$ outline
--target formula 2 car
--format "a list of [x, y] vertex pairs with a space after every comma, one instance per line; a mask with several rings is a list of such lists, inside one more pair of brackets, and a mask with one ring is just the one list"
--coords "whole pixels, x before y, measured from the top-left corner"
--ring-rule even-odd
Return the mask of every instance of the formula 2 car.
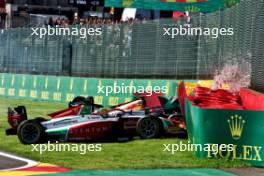
[[54, 140], [59, 141], [93, 141], [97, 140], [127, 137], [130, 138], [137, 134], [144, 139], [153, 138], [164, 134], [175, 133], [180, 130], [182, 131], [186, 131], [184, 121], [177, 105], [176, 99], [168, 100], [159, 94], [152, 93], [154, 94], [150, 97], [146, 96], [146, 94], [135, 94], [136, 99], [130, 102], [126, 103], [110, 108], [102, 108], [102, 106], [94, 104], [93, 97], [84, 98], [78, 98], [78, 101], [71, 102], [68, 109], [49, 114], [53, 118], [49, 120], [39, 117], [32, 119], [28, 119], [26, 109], [24, 106], [19, 106], [13, 109], [9, 108], [8, 111], [8, 121], [11, 127], [11, 129], [6, 130], [6, 135], [17, 134], [20, 141], [24, 144], [28, 144], [41, 143]]

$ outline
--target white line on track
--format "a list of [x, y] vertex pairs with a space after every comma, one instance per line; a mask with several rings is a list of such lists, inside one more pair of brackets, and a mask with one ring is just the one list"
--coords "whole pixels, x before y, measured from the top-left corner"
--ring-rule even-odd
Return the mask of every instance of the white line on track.
[[24, 169], [36, 166], [38, 163], [35, 161], [24, 158], [9, 154], [8, 153], [0, 152], [0, 156], [1, 156], [9, 158], [16, 160], [23, 161], [21, 162], [25, 162], [28, 163], [24, 166], [13, 168], [12, 168], [1, 170], [0, 171], [12, 171], [17, 170]]

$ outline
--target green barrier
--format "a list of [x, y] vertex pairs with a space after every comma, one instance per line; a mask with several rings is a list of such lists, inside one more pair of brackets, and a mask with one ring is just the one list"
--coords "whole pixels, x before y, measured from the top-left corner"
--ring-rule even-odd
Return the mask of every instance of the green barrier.
[[264, 166], [264, 142], [263, 138], [264, 134], [264, 111], [235, 110], [211, 109], [203, 109], [192, 105], [191, 101], [186, 101], [186, 120], [188, 131], [189, 137], [193, 145], [194, 144], [219, 144], [234, 144], [231, 151], [226, 151], [219, 149], [219, 153], [215, 154], [214, 155], [212, 149], [207, 151], [197, 151], [196, 155], [203, 158], [207, 157], [210, 158], [222, 158], [234, 160], [242, 160], [247, 161], [256, 166]]
[[148, 176], [163, 176], [167, 175], [180, 176], [196, 176], [200, 175], [207, 176], [236, 176], [235, 174], [229, 173], [222, 170], [210, 169], [148, 169], [142, 170], [136, 169], [138, 170], [74, 170], [69, 172], [59, 173], [48, 174], [45, 176], [77, 176], [75, 175], [82, 176], [88, 176], [86, 175], [97, 176], [137, 176], [141, 175]]
[[174, 0], [175, 1], [167, 0], [143, 0], [139, 1], [133, 0], [105, 0], [105, 5], [109, 7], [128, 7], [145, 9], [166, 10], [188, 11], [197, 12], [211, 12], [216, 11], [225, 7], [225, 1], [223, 0], [208, 0], [204, 1], [192, 0], [186, 0], [185, 2]]
[[[19, 98], [23, 98], [35, 100], [53, 101], [60, 102], [67, 102], [71, 101], [74, 97], [79, 96], [94, 96], [96, 104], [102, 104], [105, 106], [113, 106], [125, 102], [130, 101], [132, 97], [129, 91], [121, 93], [117, 93], [113, 92], [108, 94], [104, 91], [105, 92], [100, 91], [100, 87], [104, 87], [105, 90], [107, 86], [112, 87], [116, 86], [123, 87], [133, 86], [137, 88], [141, 86], [147, 91], [149, 86], [149, 88], [161, 87], [166, 87], [165, 95], [169, 98], [177, 94], [176, 88], [177, 90], [178, 81], [172, 80], [147, 80], [125, 79], [107, 79], [87, 78], [73, 77], [53, 76], [31, 75], [18, 74], [0, 73], [0, 95], [3, 96]], [[196, 83], [198, 81], [188, 81]]]

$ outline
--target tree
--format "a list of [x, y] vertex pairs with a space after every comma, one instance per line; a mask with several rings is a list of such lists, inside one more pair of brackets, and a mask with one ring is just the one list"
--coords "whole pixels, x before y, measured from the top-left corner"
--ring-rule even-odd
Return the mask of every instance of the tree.
[[231, 7], [237, 3], [238, 2], [240, 1], [238, 0], [224, 0], [225, 4], [225, 6], [229, 8], [230, 7]]

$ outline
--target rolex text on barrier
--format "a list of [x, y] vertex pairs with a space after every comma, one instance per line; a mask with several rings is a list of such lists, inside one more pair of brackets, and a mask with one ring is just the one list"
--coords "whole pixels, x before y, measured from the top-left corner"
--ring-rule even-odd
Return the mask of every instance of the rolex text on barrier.
[[[220, 109], [207, 108], [203, 108], [196, 106], [190, 101], [186, 99], [186, 120], [188, 132], [190, 139], [192, 143], [201, 144], [209, 143], [216, 144], [233, 144], [233, 151], [222, 151], [221, 148], [217, 154], [216, 154], [211, 151], [203, 152], [197, 151], [196, 155], [200, 157], [217, 158], [221, 158], [233, 160], [242, 160], [247, 161], [256, 166], [264, 166], [264, 140], [262, 139], [264, 135], [264, 110], [251, 110], [247, 109], [246, 103], [242, 101], [245, 108], [244, 110]], [[249, 101], [250, 98], [249, 95], [247, 99], [240, 97], [244, 100]]]

